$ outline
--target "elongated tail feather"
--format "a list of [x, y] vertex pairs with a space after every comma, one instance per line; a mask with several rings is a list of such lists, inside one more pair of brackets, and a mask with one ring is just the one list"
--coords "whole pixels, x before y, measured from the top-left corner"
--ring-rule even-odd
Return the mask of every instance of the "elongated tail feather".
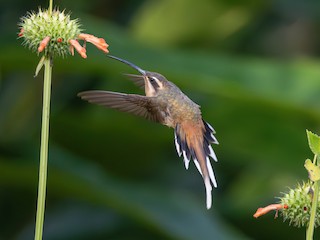
[[187, 170], [189, 166], [189, 163], [192, 158], [199, 172], [202, 176], [204, 181], [206, 192], [206, 204], [208, 209], [212, 206], [212, 198], [211, 194], [212, 188], [211, 183], [216, 189], [217, 183], [212, 166], [210, 160], [211, 157], [214, 161], [217, 161], [217, 158], [212, 148], [211, 144], [218, 144], [218, 142], [214, 135], [215, 132], [211, 125], [202, 120], [200, 123], [196, 124], [189, 122], [185, 122], [181, 124], [177, 124], [175, 128], [175, 145], [179, 156], [183, 155], [184, 163]]

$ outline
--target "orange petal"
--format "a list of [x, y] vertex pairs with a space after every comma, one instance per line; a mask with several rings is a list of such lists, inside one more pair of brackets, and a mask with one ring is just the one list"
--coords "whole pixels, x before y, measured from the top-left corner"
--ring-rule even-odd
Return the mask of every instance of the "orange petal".
[[82, 33], [80, 34], [79, 34], [78, 38], [91, 43], [97, 47], [99, 49], [106, 53], [110, 52], [107, 49], [109, 45], [107, 44], [103, 38], [98, 38], [93, 35], [89, 34]]
[[92, 35], [84, 33], [80, 33], [78, 36], [79, 39], [84, 40], [85, 40], [90, 37], [94, 35]]
[[71, 44], [69, 47], [69, 50], [72, 56], [74, 56], [74, 48]]
[[86, 49], [82, 47], [78, 41], [73, 39], [69, 40], [70, 43], [83, 58], [87, 58], [86, 51]]
[[40, 43], [38, 48], [38, 52], [42, 52], [48, 44], [50, 40], [50, 37], [48, 36], [44, 38]]
[[288, 207], [287, 205], [277, 204], [272, 204], [270, 205], [269, 205], [263, 208], [258, 208], [256, 212], [253, 216], [253, 217], [257, 218], [261, 216], [266, 214], [267, 213], [272, 210], [276, 210], [277, 211], [281, 209], [287, 209]]

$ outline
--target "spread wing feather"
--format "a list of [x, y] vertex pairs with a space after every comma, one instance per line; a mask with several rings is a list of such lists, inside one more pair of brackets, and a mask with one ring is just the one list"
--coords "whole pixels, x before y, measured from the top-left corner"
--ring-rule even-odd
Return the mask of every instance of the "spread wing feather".
[[140, 116], [152, 121], [158, 122], [162, 122], [163, 118], [160, 109], [158, 109], [152, 97], [149, 97], [133, 94], [115, 93], [117, 92], [103, 91], [94, 90], [90, 91], [81, 92], [77, 95], [86, 101], [109, 108], [116, 109], [123, 112], [127, 112], [135, 115]]
[[145, 86], [144, 76], [140, 75], [130, 74], [123, 74], [129, 77], [137, 86], [143, 89]]

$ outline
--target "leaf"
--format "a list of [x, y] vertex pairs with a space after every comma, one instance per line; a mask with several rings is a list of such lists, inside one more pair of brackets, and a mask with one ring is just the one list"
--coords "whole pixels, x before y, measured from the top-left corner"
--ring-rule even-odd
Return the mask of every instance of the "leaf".
[[320, 167], [315, 165], [315, 163], [314, 165], [310, 159], [307, 159], [305, 162], [304, 166], [307, 170], [309, 175], [309, 179], [314, 182], [319, 180], [320, 178]]
[[44, 64], [45, 56], [43, 55], [38, 64], [36, 68], [36, 69], [34, 77], [37, 77], [38, 74], [42, 68]]
[[311, 150], [315, 155], [319, 155], [320, 153], [320, 137], [317, 135], [308, 130], [306, 130], [307, 132], [307, 134], [309, 146]]

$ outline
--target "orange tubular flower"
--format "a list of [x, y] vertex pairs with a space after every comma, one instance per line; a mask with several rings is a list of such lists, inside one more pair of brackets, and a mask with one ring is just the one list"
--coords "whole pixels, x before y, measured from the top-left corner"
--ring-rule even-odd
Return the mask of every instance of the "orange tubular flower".
[[278, 210], [285, 209], [289, 208], [288, 207], [288, 205], [276, 204], [273, 204], [269, 205], [263, 208], [258, 208], [256, 212], [253, 216], [253, 217], [257, 218], [263, 215], [264, 215], [272, 210], [276, 210], [276, 213], [275, 218], [277, 218], [278, 214]]
[[98, 38], [93, 35], [90, 34], [80, 33], [78, 37], [78, 38], [83, 40], [87, 42], [89, 42], [93, 44], [99, 49], [106, 53], [109, 53], [108, 49], [107, 49], [109, 45], [107, 44], [103, 38]]
[[70, 45], [71, 43], [72, 48], [73, 46], [72, 51], [71, 49], [71, 53], [73, 56], [73, 48], [75, 49], [76, 49], [76, 51], [82, 56], [80, 57], [87, 58], [86, 51], [86, 49], [80, 45], [80, 44], [77, 40], [71, 39], [72, 40], [69, 40]]
[[40, 42], [38, 49], [38, 51], [39, 53], [43, 51], [48, 44], [50, 40], [50, 38], [51, 37], [47, 36]]

